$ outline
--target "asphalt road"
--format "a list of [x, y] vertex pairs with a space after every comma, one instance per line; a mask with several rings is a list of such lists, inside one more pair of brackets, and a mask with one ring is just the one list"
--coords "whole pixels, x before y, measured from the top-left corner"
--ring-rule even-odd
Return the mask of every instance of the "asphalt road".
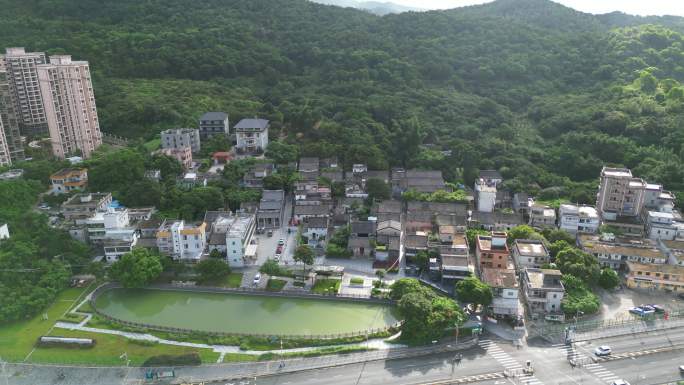
[[684, 376], [679, 371], [678, 367], [684, 364], [684, 351], [680, 350], [666, 353], [662, 353], [630, 359], [611, 361], [603, 363], [602, 366], [611, 371], [632, 385], [653, 384], [662, 384], [670, 382], [684, 381]]
[[[211, 384], [254, 385], [374, 385], [391, 384], [402, 385], [429, 384], [439, 381], [467, 378], [480, 385], [583, 385], [587, 384], [606, 385], [617, 379], [623, 379], [634, 385], [671, 383], [684, 378], [678, 371], [678, 365], [684, 365], [684, 350], [670, 351], [611, 361], [590, 363], [580, 368], [573, 368], [567, 361], [568, 347], [561, 345], [553, 345], [535, 339], [530, 341], [527, 347], [519, 349], [504, 341], [490, 340], [486, 336], [477, 346], [464, 352], [460, 364], [454, 364], [453, 353], [426, 356], [386, 361], [376, 361], [267, 377], [216, 382]], [[61, 385], [82, 384], [140, 384], [143, 370], [133, 368], [129, 371], [124, 368], [59, 368], [15, 365], [9, 364], [0, 373], [0, 385], [57, 384]], [[572, 353], [590, 357], [596, 345], [610, 345], [616, 355], [624, 353], [684, 344], [684, 327], [662, 331], [628, 336], [614, 337], [576, 344]], [[188, 383], [201, 384], [197, 378], [204, 375], [213, 378], [229, 376], [228, 366], [216, 365], [208, 367], [178, 368], [175, 383], [186, 377]], [[528, 359], [536, 375], [506, 378], [494, 374], [509, 371], [519, 372]], [[57, 375], [64, 372], [64, 379]]]

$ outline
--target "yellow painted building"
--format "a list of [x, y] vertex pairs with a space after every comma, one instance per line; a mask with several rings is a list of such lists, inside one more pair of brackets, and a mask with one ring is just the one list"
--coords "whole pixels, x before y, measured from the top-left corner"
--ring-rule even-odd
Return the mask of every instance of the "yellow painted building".
[[628, 269], [627, 280], [627, 286], [631, 288], [650, 289], [677, 292], [684, 292], [684, 266], [671, 265], [667, 264], [644, 264], [631, 262], [626, 263]]

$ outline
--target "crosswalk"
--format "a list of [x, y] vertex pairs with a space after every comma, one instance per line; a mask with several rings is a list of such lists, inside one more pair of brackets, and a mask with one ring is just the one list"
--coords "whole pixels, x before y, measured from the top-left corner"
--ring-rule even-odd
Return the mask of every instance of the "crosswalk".
[[[523, 365], [514, 359], [493, 341], [489, 340], [480, 340], [478, 344], [480, 347], [487, 351], [487, 354], [490, 355], [509, 372], [522, 373]], [[534, 375], [522, 377], [520, 379], [520, 384], [527, 385], [544, 385]]]
[[592, 362], [591, 357], [575, 349], [572, 345], [559, 344], [555, 346], [567, 357], [568, 361], [582, 362], [582, 367], [601, 380], [602, 382], [609, 383], [619, 378], [618, 376], [598, 363]]

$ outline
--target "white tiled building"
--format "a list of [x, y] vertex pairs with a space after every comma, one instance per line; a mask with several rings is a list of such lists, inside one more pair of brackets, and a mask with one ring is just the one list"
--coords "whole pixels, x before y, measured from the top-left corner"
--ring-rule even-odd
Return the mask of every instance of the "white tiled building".
[[268, 133], [270, 125], [268, 120], [255, 118], [253, 119], [241, 119], [234, 127], [237, 142], [236, 147], [240, 152], [261, 152], [265, 151], [268, 145]]
[[169, 221], [165, 220], [160, 227], [157, 233], [157, 247], [162, 254], [171, 256], [176, 259], [199, 261], [205, 249], [206, 243], [205, 222], [197, 226], [187, 224], [182, 220]]
[[582, 205], [562, 204], [559, 208], [559, 228], [572, 234], [583, 233], [596, 233], [600, 225], [600, 219], [597, 211], [594, 207]]

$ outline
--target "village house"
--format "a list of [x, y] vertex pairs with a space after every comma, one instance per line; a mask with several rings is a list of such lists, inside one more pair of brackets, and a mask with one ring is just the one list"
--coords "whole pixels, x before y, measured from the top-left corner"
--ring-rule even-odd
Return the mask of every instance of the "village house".
[[167, 148], [158, 150], [153, 153], [168, 156], [175, 159], [180, 163], [184, 170], [188, 170], [192, 169], [193, 165], [193, 159], [191, 147], [187, 146], [175, 148]]
[[269, 229], [278, 228], [283, 225], [283, 216], [285, 195], [283, 190], [263, 190], [261, 199], [257, 211], [257, 227], [260, 229]]
[[234, 131], [236, 135], [236, 150], [240, 153], [263, 153], [266, 149], [268, 145], [268, 135], [270, 124], [268, 120], [255, 118], [253, 119], [241, 119], [234, 127]]
[[658, 240], [659, 249], [667, 255], [669, 264], [674, 265], [684, 266], [684, 241], [676, 241]]
[[410, 211], [405, 216], [405, 222], [404, 226], [407, 233], [424, 232], [431, 232], [433, 225], [433, 215], [431, 212], [423, 211]]
[[232, 153], [224, 151], [219, 151], [221, 152], [215, 152], [211, 154], [212, 161], [213, 165], [223, 165], [227, 164], [231, 161], [233, 156]]
[[11, 238], [10, 237], [9, 228], [7, 223], [1, 223], [0, 226], [0, 240], [7, 239]]
[[352, 253], [354, 257], [369, 257], [374, 255], [375, 238], [376, 228], [376, 223], [372, 221], [352, 221], [350, 225], [350, 235], [348, 245], [348, 250]]
[[66, 168], [55, 173], [50, 176], [50, 180], [51, 186], [50, 193], [55, 195], [77, 191], [82, 191], [86, 189], [88, 180], [88, 176], [87, 169], [75, 168]]
[[161, 178], [161, 170], [159, 169], [148, 169], [150, 170], [146, 170], [144, 174], [144, 178], [154, 182], [160, 182]]
[[313, 218], [309, 218], [308, 221], [303, 224], [302, 229], [302, 236], [306, 237], [308, 245], [312, 247], [318, 247], [320, 248], [325, 247], [329, 224], [329, 217], [317, 217]]
[[176, 129], [169, 129], [161, 132], [161, 145], [162, 149], [180, 149], [186, 147], [190, 147], [192, 153], [199, 153], [201, 148], [200, 137], [199, 130], [188, 128], [180, 128]]
[[530, 211], [528, 224], [534, 228], [538, 229], [551, 228], [556, 228], [556, 210], [546, 205], [540, 205], [536, 204], [532, 206]]
[[524, 223], [523, 220], [522, 215], [518, 213], [508, 213], [500, 211], [488, 212], [472, 211], [471, 215], [468, 221], [468, 227], [482, 229], [490, 231], [508, 231], [515, 227]]
[[545, 264], [550, 263], [550, 254], [543, 242], [538, 240], [516, 239], [512, 247], [512, 255], [516, 266], [518, 270], [522, 270], [525, 268], [540, 268]]
[[566, 231], [574, 235], [578, 233], [596, 233], [600, 225], [600, 219], [597, 211], [594, 207], [583, 205], [561, 204], [559, 208], [559, 222], [558, 227], [562, 230]]
[[490, 268], [501, 268], [505, 269], [513, 266], [510, 260], [510, 252], [507, 245], [507, 234], [504, 232], [493, 232], [489, 235], [478, 235], [476, 239], [476, 258], [478, 265], [481, 268], [489, 267]]
[[626, 284], [629, 288], [659, 290], [678, 293], [684, 293], [684, 267], [677, 265], [661, 265], [645, 264], [634, 262], [626, 262], [627, 269]]
[[102, 211], [106, 211], [107, 207], [112, 203], [112, 197], [111, 193], [80, 193], [72, 196], [61, 205], [61, 212], [66, 221], [73, 221], [77, 224], [82, 224], [83, 221], [91, 217], [95, 212]]
[[399, 196], [406, 191], [411, 190], [423, 193], [433, 193], [439, 190], [451, 190], [447, 188], [442, 176], [442, 172], [437, 170], [426, 171], [420, 170], [405, 170], [397, 168], [392, 170], [391, 181], [392, 188], [395, 195]]
[[298, 223], [302, 223], [307, 221], [311, 218], [325, 218], [331, 216], [332, 206], [328, 204], [322, 204], [296, 204], [294, 207], [294, 212], [293, 216], [294, 220]]
[[402, 218], [402, 202], [395, 200], [386, 200], [380, 202], [377, 206], [373, 208], [372, 213], [377, 219], [379, 223], [380, 222], [390, 220], [401, 222]]
[[156, 233], [157, 247], [162, 254], [170, 256], [175, 259], [194, 262], [198, 262], [202, 256], [206, 245], [206, 225], [203, 221], [201, 225], [195, 225], [189, 224], [182, 220], [164, 220]]
[[399, 221], [391, 220], [386, 220], [381, 222], [378, 222], [377, 227], [376, 236], [378, 244], [388, 245], [391, 238], [401, 236], [401, 224]]
[[231, 267], [243, 267], [247, 264], [252, 263], [256, 260], [256, 255], [257, 245], [252, 243], [253, 236], [256, 228], [256, 220], [254, 214], [240, 213], [234, 213], [222, 211], [207, 211], [205, 215], [203, 224], [208, 231], [208, 251], [216, 250], [220, 252]]
[[665, 264], [668, 260], [668, 256], [661, 250], [657, 246], [655, 242], [645, 239], [637, 239], [616, 237], [604, 234], [601, 237], [589, 234], [578, 236], [578, 244], [582, 250], [597, 257], [599, 262], [602, 267], [608, 267], [618, 271], [624, 271], [626, 262], [636, 262], [646, 264]]
[[523, 192], [518, 192], [513, 195], [512, 206], [513, 210], [517, 213], [529, 215], [530, 210], [534, 203], [534, 201], [527, 193]]
[[531, 316], [535, 319], [542, 317], [552, 320], [564, 321], [564, 316], [561, 306], [565, 291], [562, 281], [562, 275], [559, 270], [547, 269], [527, 268], [523, 271], [522, 278], [523, 293]]
[[428, 234], [425, 232], [416, 232], [414, 233], [405, 235], [404, 240], [404, 254], [408, 257], [414, 257], [422, 251], [428, 251]]
[[202, 140], [210, 138], [217, 135], [229, 136], [229, 115], [224, 112], [205, 112], [199, 119], [199, 135]]
[[267, 162], [265, 163], [258, 163], [252, 166], [245, 174], [243, 178], [243, 183], [245, 187], [254, 188], [263, 188], [263, 179], [273, 174], [275, 170], [275, 165], [271, 162]]
[[519, 288], [517, 277], [514, 269], [492, 268], [482, 268], [482, 282], [486, 283], [492, 288], [493, 298], [492, 302], [487, 309], [497, 318], [502, 318], [506, 317], [516, 319], [522, 312], [518, 296]]
[[497, 194], [497, 189], [496, 184], [492, 181], [485, 180], [480, 178], [475, 181], [474, 186], [474, 196], [477, 207], [477, 212], [484, 212], [489, 213], [493, 212], [496, 206]]

